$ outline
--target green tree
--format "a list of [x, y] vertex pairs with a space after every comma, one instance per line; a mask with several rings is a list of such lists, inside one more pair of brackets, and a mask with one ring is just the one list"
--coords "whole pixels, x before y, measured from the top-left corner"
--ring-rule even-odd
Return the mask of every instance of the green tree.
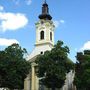
[[75, 67], [75, 73], [76, 71], [75, 78], [74, 82], [77, 88], [77, 90], [90, 90], [90, 50], [84, 50], [84, 52], [81, 52], [77, 53], [77, 57], [76, 55], [77, 61]]
[[13, 45], [7, 47], [4, 51], [0, 51], [0, 87], [7, 87], [11, 89], [23, 89], [24, 85], [24, 80], [29, 72], [30, 68], [30, 63], [25, 60], [25, 56], [27, 52], [26, 49], [22, 48], [17, 44], [13, 44]]
[[36, 61], [37, 67], [37, 68], [36, 72], [38, 77], [42, 78], [40, 82], [42, 83], [40, 84], [42, 84], [49, 88], [52, 88], [52, 90], [55, 90], [55, 88], [61, 88], [64, 84], [66, 77], [66, 73], [70, 72], [70, 70], [74, 68], [74, 64], [72, 62], [68, 57], [69, 49], [67, 46], [63, 46], [63, 42], [62, 41], [58, 41], [57, 43], [51, 51], [46, 51], [43, 55], [39, 55]]

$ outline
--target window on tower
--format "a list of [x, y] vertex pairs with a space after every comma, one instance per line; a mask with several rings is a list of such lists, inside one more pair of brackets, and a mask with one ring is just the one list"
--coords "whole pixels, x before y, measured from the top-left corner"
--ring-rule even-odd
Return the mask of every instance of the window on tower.
[[43, 54], [43, 51], [41, 51], [40, 54]]
[[44, 31], [41, 31], [40, 34], [40, 40], [43, 40], [44, 38]]
[[52, 32], [50, 32], [50, 39], [52, 42]]

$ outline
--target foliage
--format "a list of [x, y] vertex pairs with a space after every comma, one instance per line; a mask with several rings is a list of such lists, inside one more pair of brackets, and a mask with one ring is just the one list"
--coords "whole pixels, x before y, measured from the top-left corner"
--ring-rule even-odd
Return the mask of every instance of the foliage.
[[77, 53], [77, 57], [76, 55], [77, 60], [75, 68], [76, 73], [75, 77], [75, 81], [74, 82], [77, 88], [77, 90], [90, 90], [90, 50], [85, 50], [82, 54], [82, 52]]
[[18, 44], [14, 44], [12, 45], [7, 47], [4, 51], [0, 51], [0, 87], [7, 87], [11, 89], [14, 89], [23, 88], [24, 84], [24, 80], [28, 73], [29, 73], [30, 67], [30, 63], [25, 60], [25, 57], [24, 59], [26, 52], [27, 54], [26, 49], [23, 48], [23, 50]]
[[42, 78], [41, 81], [41, 83], [45, 85], [46, 87], [51, 88], [54, 90], [56, 88], [61, 88], [64, 84], [64, 82], [66, 78], [66, 73], [70, 72], [71, 69], [73, 69], [74, 65], [72, 61], [68, 58], [69, 48], [67, 46], [63, 46], [63, 42], [62, 41], [58, 41], [57, 43], [51, 51], [46, 51], [43, 55], [39, 55], [36, 61], [37, 67], [38, 68], [36, 72], [38, 77]]

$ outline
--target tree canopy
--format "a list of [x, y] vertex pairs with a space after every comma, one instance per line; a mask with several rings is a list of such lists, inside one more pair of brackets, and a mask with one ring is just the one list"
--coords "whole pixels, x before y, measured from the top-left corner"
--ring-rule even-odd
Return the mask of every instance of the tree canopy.
[[78, 52], [76, 57], [77, 59], [76, 66], [75, 64], [75, 69], [76, 75], [75, 73], [75, 78], [74, 82], [77, 88], [77, 90], [90, 90], [90, 50], [84, 50], [84, 52]]
[[12, 45], [7, 47], [5, 50], [1, 51], [0, 52], [0, 87], [6, 87], [12, 89], [23, 89], [24, 85], [24, 80], [29, 72], [30, 68], [30, 63], [26, 61], [25, 56], [27, 52], [25, 48], [22, 48], [18, 45], [20, 44], [14, 44]]
[[41, 80], [41, 84], [42, 84], [49, 88], [52, 88], [52, 90], [55, 90], [55, 88], [60, 88], [64, 85], [66, 77], [66, 73], [70, 72], [70, 70], [74, 68], [74, 64], [73, 63], [68, 57], [69, 52], [69, 48], [68, 47], [63, 45], [64, 43], [62, 41], [58, 41], [56, 45], [55, 45], [51, 51], [46, 51], [43, 55], [39, 55], [36, 61], [37, 67], [38, 69], [36, 71], [38, 77], [42, 78]]

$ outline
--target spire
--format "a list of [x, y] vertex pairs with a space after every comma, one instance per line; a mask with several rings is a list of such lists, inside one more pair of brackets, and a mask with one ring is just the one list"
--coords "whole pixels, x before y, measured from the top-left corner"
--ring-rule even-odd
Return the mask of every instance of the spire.
[[46, 1], [47, 0], [44, 0], [44, 2], [42, 6], [42, 14], [39, 15], [40, 20], [41, 19], [44, 19], [51, 20], [52, 18], [49, 13], [49, 10], [48, 5]]

